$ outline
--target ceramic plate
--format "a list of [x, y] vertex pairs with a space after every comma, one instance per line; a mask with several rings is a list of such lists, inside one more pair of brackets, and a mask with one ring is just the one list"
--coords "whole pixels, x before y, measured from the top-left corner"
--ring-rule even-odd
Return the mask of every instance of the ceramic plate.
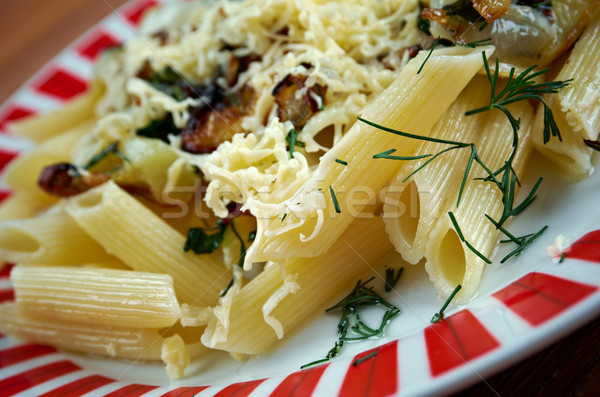
[[[415, 395], [448, 393], [467, 386], [522, 359], [600, 315], [600, 216], [596, 196], [600, 178], [597, 173], [581, 183], [569, 183], [553, 177], [550, 165], [535, 157], [529, 175], [536, 178], [543, 176], [544, 182], [533, 205], [512, 224], [516, 232], [549, 226], [548, 230], [522, 255], [504, 264], [495, 261], [486, 271], [479, 296], [466, 306], [452, 308], [444, 321], [431, 324], [430, 319], [442, 305], [422, 268], [407, 266], [396, 291], [385, 296], [402, 310], [401, 315], [390, 324], [386, 336], [381, 339], [346, 345], [341, 356], [325, 364], [300, 371], [300, 366], [324, 356], [336, 339], [337, 315], [324, 315], [289, 336], [287, 341], [269, 355], [240, 363], [218, 352], [196, 362], [188, 369], [186, 380], [169, 382], [162, 366], [108, 360], [63, 353], [49, 347], [25, 343], [0, 335], [0, 394], [5, 396], [14, 394], [55, 396], [96, 395], [125, 396], [291, 396], [354, 396]], [[86, 33], [27, 82], [0, 110], [0, 165], [1, 169], [21, 152], [30, 149], [31, 144], [6, 134], [6, 124], [10, 121], [55, 109], [62, 103], [86, 90], [94, 61], [103, 49], [121, 42], [134, 35], [134, 29], [144, 10], [158, 1], [133, 0]], [[560, 233], [572, 242], [562, 262], [548, 254], [547, 248]], [[0, 302], [14, 299], [9, 279], [10, 267], [0, 273]], [[4, 187], [0, 192], [1, 199], [12, 193]]]

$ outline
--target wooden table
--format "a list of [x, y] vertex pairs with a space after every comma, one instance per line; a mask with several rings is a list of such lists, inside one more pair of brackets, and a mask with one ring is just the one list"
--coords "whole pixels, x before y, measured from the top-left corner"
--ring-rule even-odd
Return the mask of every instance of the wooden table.
[[[110, 13], [115, 8], [123, 4], [125, 0], [0, 0], [0, 103], [6, 99], [35, 72], [63, 48], [94, 24]], [[517, 395], [530, 396], [559, 396], [576, 395], [591, 396], [600, 394], [600, 319], [597, 319], [564, 339], [530, 358], [460, 393], [469, 396]]]

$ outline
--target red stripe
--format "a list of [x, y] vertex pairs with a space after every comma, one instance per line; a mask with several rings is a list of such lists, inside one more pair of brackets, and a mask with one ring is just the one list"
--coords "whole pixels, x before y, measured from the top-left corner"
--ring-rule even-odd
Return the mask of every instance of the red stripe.
[[600, 229], [586, 234], [579, 239], [564, 251], [567, 258], [579, 259], [593, 262], [600, 263]]
[[[397, 339], [382, 346], [358, 354], [350, 365], [346, 374], [338, 396], [346, 396], [350, 395], [376, 397], [374, 396], [387, 396], [397, 393], [398, 389], [397, 350]], [[367, 359], [371, 354], [376, 354]]]
[[63, 69], [54, 69], [45, 77], [40, 81], [33, 84], [34, 88], [39, 91], [46, 94], [57, 97], [64, 100], [69, 99], [84, 92], [88, 87], [87, 82]]
[[142, 1], [137, 1], [133, 6], [126, 9], [123, 14], [128, 21], [136, 26], [140, 21], [145, 12], [150, 8], [158, 4], [157, 0], [144, 0]]
[[40, 395], [40, 397], [76, 397], [97, 389], [107, 384], [114, 382], [114, 380], [98, 375], [91, 375], [72, 382]]
[[11, 196], [12, 196], [13, 192], [9, 190], [3, 189], [1, 190], [0, 191], [0, 203], [1, 203]]
[[284, 379], [270, 395], [272, 397], [297, 396], [312, 396], [315, 388], [323, 373], [329, 364], [325, 364], [316, 367], [293, 373]]
[[0, 278], [8, 278], [12, 269], [14, 266], [14, 264], [10, 263], [6, 263], [2, 269], [0, 271]]
[[19, 155], [19, 153], [14, 151], [4, 149], [0, 148], [0, 171], [1, 171], [14, 159]]
[[26, 344], [0, 350], [0, 368], [4, 368], [33, 358], [57, 352], [54, 348], [37, 344]]
[[0, 303], [4, 302], [13, 301], [14, 301], [14, 290], [10, 289], [6, 290], [0, 290]]
[[251, 381], [232, 384], [226, 387], [215, 395], [214, 397], [245, 397], [249, 395], [252, 391], [262, 383], [265, 379]]
[[443, 320], [426, 327], [424, 333], [430, 369], [432, 376], [438, 376], [443, 373], [460, 366], [473, 359], [498, 347], [499, 343], [474, 316], [469, 310], [463, 310]]
[[81, 370], [80, 367], [69, 361], [64, 360], [40, 366], [2, 380], [0, 380], [0, 395], [5, 396], [10, 396], [45, 382], [75, 371]]
[[7, 110], [3, 112], [0, 116], [0, 129], [3, 133], [6, 128], [6, 124], [26, 117], [35, 114], [35, 111], [28, 108], [23, 107], [15, 105], [16, 106], [11, 106], [7, 108]]
[[162, 395], [162, 397], [192, 397], [197, 393], [199, 393], [204, 390], [208, 388], [210, 386], [200, 386], [198, 387], [181, 387], [170, 391]]
[[538, 326], [564, 311], [589, 295], [597, 291], [597, 287], [584, 284], [549, 275], [535, 272], [528, 274], [492, 295], [505, 304], [509, 309], [534, 326]]
[[87, 38], [86, 38], [82, 44], [78, 46], [78, 50], [80, 55], [90, 60], [94, 60], [104, 51], [109, 48], [114, 47], [120, 44], [118, 39], [108, 32], [103, 30], [100, 30], [95, 32]]
[[136, 384], [131, 384], [114, 391], [104, 396], [107, 397], [133, 397], [140, 396], [155, 389], [160, 386], [155, 386]]

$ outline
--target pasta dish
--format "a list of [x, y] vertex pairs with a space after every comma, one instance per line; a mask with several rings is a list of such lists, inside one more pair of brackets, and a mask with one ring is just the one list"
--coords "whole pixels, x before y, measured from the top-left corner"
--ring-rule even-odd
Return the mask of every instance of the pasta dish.
[[[567, 179], [581, 179], [591, 174], [600, 128], [600, 11], [593, 0], [455, 0], [357, 0], [335, 1], [316, 0], [170, 1], [147, 12], [134, 39], [106, 51], [97, 63], [90, 90], [57, 111], [15, 123], [11, 131], [38, 144], [11, 163], [1, 178], [16, 193], [0, 205], [0, 261], [16, 264], [10, 273], [16, 301], [0, 304], [0, 332], [67, 350], [123, 359], [163, 360], [170, 378], [181, 379], [191, 360], [214, 349], [228, 352], [236, 359], [263, 354], [311, 317], [327, 309], [343, 311], [339, 340], [321, 363], [336, 356], [344, 342], [379, 336], [399, 311], [364, 281], [365, 274], [386, 273], [385, 289], [392, 290], [402, 268], [383, 263], [386, 254], [396, 250], [407, 264], [424, 267], [442, 302], [465, 305], [476, 294], [488, 263], [508, 261], [534, 243], [547, 227], [517, 237], [511, 230], [511, 220], [527, 209], [543, 179], [531, 187], [520, 186], [533, 150], [547, 157]], [[375, 302], [386, 309], [380, 328], [365, 325], [356, 308]], [[500, 242], [511, 246], [509, 255], [496, 256]], [[443, 320], [443, 308], [432, 321]]]

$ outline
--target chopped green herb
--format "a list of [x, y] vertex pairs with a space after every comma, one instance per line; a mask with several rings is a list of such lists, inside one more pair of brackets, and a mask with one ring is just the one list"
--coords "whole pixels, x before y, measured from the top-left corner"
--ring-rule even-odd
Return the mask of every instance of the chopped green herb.
[[450, 211], [448, 214], [459, 238], [469, 249], [485, 262], [489, 264], [493, 263], [486, 257], [481, 253], [466, 240], [463, 234], [453, 213]]
[[336, 213], [341, 213], [341, 210], [336, 196], [331, 186], [329, 186], [329, 189], [334, 206]]
[[290, 155], [290, 160], [291, 158], [292, 160], [295, 149], [296, 146], [304, 148], [306, 145], [304, 142], [297, 140], [297, 137], [301, 131], [300, 129], [297, 133], [293, 127], [288, 133], [286, 137], [286, 141], [288, 144]]
[[216, 227], [212, 229], [217, 229], [217, 231], [211, 234], [207, 234], [202, 228], [191, 228], [188, 230], [187, 237], [184, 247], [184, 251], [186, 252], [191, 250], [196, 254], [212, 253], [219, 247], [223, 240], [224, 234], [227, 226], [220, 219]]
[[345, 161], [340, 159], [335, 159], [336, 162], [342, 165], [346, 166], [349, 164]]
[[169, 143], [169, 135], [178, 135], [181, 133], [181, 129], [177, 128], [174, 123], [171, 115], [169, 115], [163, 119], [159, 120], [153, 120], [146, 126], [136, 131], [136, 135], [155, 139], [159, 139], [165, 143]]
[[257, 232], [257, 230], [250, 231], [247, 238], [247, 242], [253, 242], [255, 240]]
[[493, 45], [492, 39], [491, 38], [487, 38], [485, 39], [479, 40], [464, 44], [456, 43], [457, 45], [470, 48], [475, 48], [480, 46], [484, 46]]
[[561, 255], [561, 256], [558, 263], [563, 263], [563, 262], [566, 257], [566, 252], [563, 252]]
[[396, 152], [396, 149], [391, 149], [374, 155], [372, 159], [381, 159], [379, 158], [394, 160], [415, 160], [428, 157], [430, 157], [433, 155], [427, 154], [428, 155], [408, 156], [393, 156], [390, 154]]
[[548, 229], [547, 225], [540, 230], [531, 237], [522, 241], [516, 249], [504, 257], [500, 262], [503, 263], [505, 262], [513, 256], [518, 255], [522, 253], [524, 249], [532, 243]]
[[282, 217], [281, 222], [283, 222], [287, 216], [287, 213], [285, 213]]
[[396, 274], [393, 268], [386, 268], [385, 273], [386, 277], [385, 286], [385, 290], [386, 292], [390, 292], [395, 286], [399, 280], [403, 272], [403, 267], [399, 268]]
[[351, 364], [354, 366], [356, 366], [369, 359], [376, 356], [378, 354], [378, 350], [376, 350], [363, 357], [357, 359]]
[[130, 162], [127, 158], [118, 148], [118, 141], [117, 141], [110, 144], [105, 148], [97, 154], [90, 159], [83, 167], [84, 169], [88, 170], [96, 165], [106, 158], [110, 155], [113, 154], [117, 156], [125, 162]]
[[439, 312], [434, 314], [434, 315], [431, 320], [431, 323], [435, 323], [439, 321], [444, 319], [444, 312], [457, 293], [460, 291], [461, 287], [460, 283], [453, 291], [443, 305]]
[[[236, 230], [233, 217], [229, 222], [231, 229], [235, 236], [238, 240], [240, 244], [240, 253], [237, 264], [238, 268], [242, 269], [245, 259], [247, 250], [244, 241]], [[225, 296], [229, 290], [234, 284], [236, 277], [236, 273], [234, 269], [234, 273], [231, 280], [226, 287], [220, 294], [221, 297]]]
[[438, 36], [435, 40], [428, 54], [423, 62], [417, 72], [417, 74], [420, 74], [425, 64], [428, 60], [437, 44], [438, 44], [440, 37]]
[[559, 130], [555, 122], [552, 111], [547, 105], [543, 99], [541, 94], [553, 94], [557, 93], [559, 89], [566, 87], [572, 80], [544, 82], [540, 83], [535, 83], [535, 78], [549, 72], [548, 68], [533, 72], [537, 65], [532, 66], [523, 71], [516, 77], [514, 77], [515, 69], [511, 68], [505, 88], [497, 94], [499, 73], [499, 62], [496, 57], [494, 75], [491, 74], [486, 55], [482, 53], [483, 61], [487, 76], [491, 86], [491, 92], [489, 105], [466, 112], [466, 115], [474, 114], [496, 108], [504, 112], [511, 122], [512, 128], [518, 130], [519, 125], [519, 121], [512, 116], [505, 106], [512, 103], [525, 100], [537, 100], [543, 104], [544, 110], [544, 120], [543, 139], [544, 143], [548, 142], [551, 136], [556, 137], [562, 141]]
[[[366, 286], [375, 278], [373, 277], [363, 283], [359, 280], [352, 292], [336, 304], [326, 310], [328, 312], [336, 310], [342, 310], [342, 316], [338, 324], [338, 331], [339, 339], [335, 343], [334, 347], [329, 351], [324, 359], [314, 361], [302, 366], [301, 369], [320, 363], [325, 362], [338, 355], [345, 342], [350, 341], [357, 341], [382, 336], [387, 325], [400, 311], [397, 307], [383, 299], [380, 295], [373, 291], [373, 286]], [[370, 307], [373, 306], [381, 306], [386, 310], [382, 317], [378, 328], [372, 328], [362, 321], [360, 317], [359, 309], [365, 307]], [[351, 336], [347, 336], [350, 332]]]

